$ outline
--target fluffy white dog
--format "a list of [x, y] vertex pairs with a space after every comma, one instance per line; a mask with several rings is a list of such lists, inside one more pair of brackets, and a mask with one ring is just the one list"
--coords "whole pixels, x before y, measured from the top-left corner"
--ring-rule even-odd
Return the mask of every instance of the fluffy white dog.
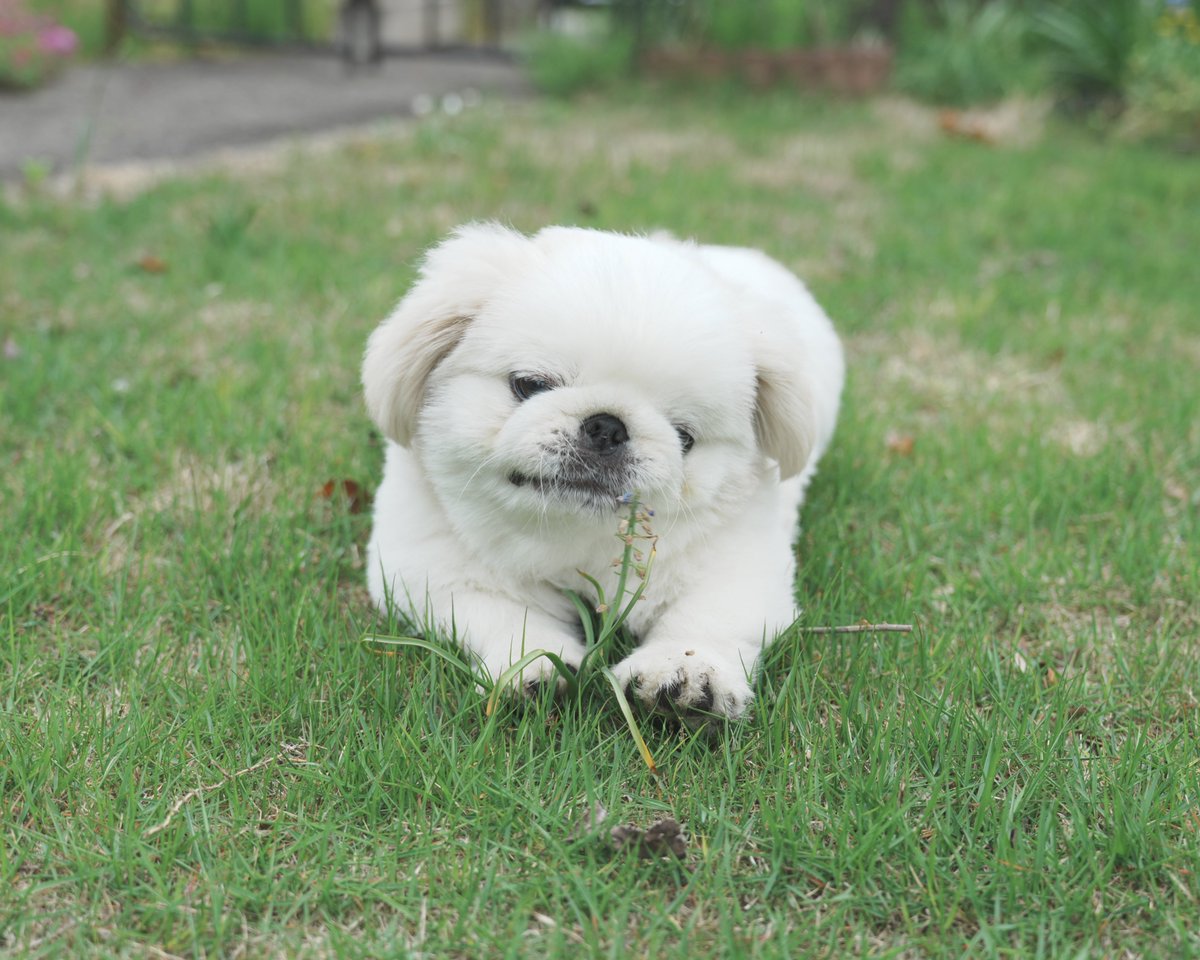
[[[639, 646], [614, 669], [638, 700], [659, 710], [738, 717], [750, 703], [753, 673], [762, 648], [795, 618], [793, 535], [803, 491], [834, 429], [844, 374], [841, 345], [827, 317], [797, 278], [761, 252], [555, 226], [528, 237], [494, 224], [464, 226], [427, 254], [414, 287], [368, 340], [363, 372], [367, 408], [389, 440], [368, 553], [369, 588], [375, 602], [454, 636], [496, 678], [527, 650], [548, 649], [577, 666], [585, 652], [576, 611], [562, 591], [587, 589], [581, 570], [611, 588], [622, 544], [615, 535], [630, 492], [652, 510], [657, 553], [647, 589], [629, 619]], [[542, 658], [522, 675], [527, 686], [550, 678], [553, 668]]]

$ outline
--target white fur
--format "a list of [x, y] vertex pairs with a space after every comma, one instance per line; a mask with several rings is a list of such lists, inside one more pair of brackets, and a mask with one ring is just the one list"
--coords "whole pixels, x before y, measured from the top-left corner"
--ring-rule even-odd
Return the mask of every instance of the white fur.
[[[794, 275], [760, 252], [555, 226], [528, 238], [495, 224], [466, 225], [427, 254], [417, 283], [369, 339], [363, 373], [367, 407], [389, 441], [368, 553], [368, 583], [375, 602], [454, 635], [496, 677], [526, 650], [549, 649], [576, 665], [584, 654], [576, 613], [562, 590], [585, 591], [582, 570], [612, 588], [622, 508], [606, 495], [554, 488], [555, 478], [586, 472], [636, 492], [651, 509], [658, 545], [650, 583], [630, 620], [640, 646], [614, 669], [646, 705], [740, 716], [752, 697], [750, 684], [760, 651], [794, 617], [792, 540], [803, 491], [834, 429], [843, 378], [842, 348], [825, 314]], [[581, 445], [580, 422], [600, 412], [620, 419], [630, 437], [611, 461]], [[556, 387], [520, 402], [509, 385], [512, 374], [550, 379]], [[676, 429], [681, 425], [696, 437], [686, 454]], [[541, 659], [523, 677], [541, 677], [552, 669]]]

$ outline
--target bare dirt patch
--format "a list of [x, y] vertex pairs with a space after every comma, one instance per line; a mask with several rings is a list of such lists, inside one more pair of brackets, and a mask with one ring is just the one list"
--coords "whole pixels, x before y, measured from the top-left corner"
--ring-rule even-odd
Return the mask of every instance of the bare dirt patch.
[[156, 512], [174, 512], [212, 514], [217, 511], [228, 514], [250, 512], [261, 516], [268, 512], [274, 501], [274, 487], [269, 478], [270, 457], [262, 456], [234, 461], [220, 457], [208, 463], [187, 454], [177, 456], [172, 477], [151, 494], [145, 506]]
[[884, 124], [892, 138], [925, 141], [941, 136], [972, 140], [988, 146], [1027, 147], [1039, 142], [1044, 135], [1046, 121], [1051, 109], [1051, 102], [1043, 98], [1015, 97], [993, 105], [962, 110], [949, 110], [927, 106], [903, 97], [885, 97], [875, 101], [872, 106], [874, 114]]
[[[873, 409], [883, 416], [895, 415], [898, 410], [909, 410], [919, 425], [930, 426], [951, 411], [969, 409], [983, 418], [990, 430], [1027, 430], [1035, 423], [1039, 434], [1075, 456], [1092, 456], [1102, 450], [1110, 435], [1106, 425], [1079, 416], [1057, 367], [1035, 367], [1022, 357], [1012, 354], [991, 355], [968, 347], [952, 334], [909, 329], [895, 335], [869, 334], [851, 338], [850, 352], [868, 361], [879, 381], [870, 398]], [[932, 303], [932, 312], [953, 310], [953, 305]], [[905, 403], [897, 404], [897, 396], [905, 398]]]
[[522, 153], [558, 166], [573, 159], [581, 167], [600, 157], [611, 171], [619, 175], [627, 173], [636, 165], [665, 174], [675, 165], [695, 160], [707, 166], [716, 161], [732, 159], [738, 156], [739, 151], [734, 141], [727, 135], [695, 127], [668, 129], [630, 125], [630, 117], [623, 115], [619, 117], [597, 117], [589, 124], [573, 123], [555, 129], [519, 121], [505, 126], [503, 150], [510, 153]]
[[[878, 379], [878, 387], [872, 390], [871, 407], [883, 417], [907, 410], [918, 426], [931, 426], [953, 410], [969, 410], [992, 431], [1030, 431], [1071, 457], [1092, 458], [1114, 442], [1130, 443], [1127, 425], [1082, 417], [1058, 366], [1035, 366], [1026, 358], [1013, 353], [990, 354], [967, 347], [953, 334], [911, 329], [893, 335], [867, 334], [851, 339], [850, 351], [868, 361]], [[949, 301], [930, 304], [931, 315], [944, 315], [956, 309]], [[898, 395], [906, 400], [897, 404]]]
[[770, 155], [760, 158], [747, 158], [739, 163], [736, 174], [744, 182], [772, 188], [798, 188], [825, 198], [838, 199], [865, 193], [867, 189], [853, 171], [853, 162], [858, 153], [857, 144], [826, 136], [796, 135], [785, 140]]
[[145, 555], [138, 527], [141, 519], [149, 515], [168, 515], [181, 526], [187, 526], [202, 517], [232, 533], [235, 522], [243, 522], [247, 515], [259, 517], [267, 514], [275, 504], [276, 486], [270, 476], [270, 457], [265, 455], [239, 460], [229, 460], [221, 456], [212, 461], [205, 461], [187, 453], [176, 453], [170, 477], [146, 494], [130, 498], [123, 511], [103, 529], [101, 563], [104, 574], [131, 573], [147, 565], [153, 567], [171, 562], [164, 554]]

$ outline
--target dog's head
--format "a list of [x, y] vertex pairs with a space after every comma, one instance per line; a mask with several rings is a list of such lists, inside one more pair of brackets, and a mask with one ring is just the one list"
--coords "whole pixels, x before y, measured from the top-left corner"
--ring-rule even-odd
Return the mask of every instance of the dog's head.
[[414, 449], [443, 501], [463, 499], [525, 514], [612, 512], [625, 494], [636, 491], [657, 510], [698, 514], [719, 503], [742, 500], [766, 457], [776, 462], [784, 478], [802, 470], [819, 438], [794, 318], [740, 289], [707, 264], [695, 246], [667, 239], [640, 238], [580, 229], [550, 228], [529, 238], [495, 224], [464, 227], [427, 254], [415, 285], [369, 340], [362, 373], [368, 410], [388, 438]]

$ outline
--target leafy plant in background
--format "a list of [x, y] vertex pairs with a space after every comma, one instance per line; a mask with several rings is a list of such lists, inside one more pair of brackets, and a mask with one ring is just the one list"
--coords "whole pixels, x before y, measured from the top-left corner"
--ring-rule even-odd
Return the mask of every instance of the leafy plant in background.
[[634, 55], [634, 44], [630, 35], [620, 28], [591, 35], [577, 36], [547, 31], [538, 32], [527, 38], [522, 46], [522, 56], [534, 84], [543, 92], [553, 96], [570, 97], [586, 90], [597, 91], [609, 89], [631, 74]]
[[704, 18], [704, 29], [705, 39], [714, 46], [727, 49], [737, 49], [763, 46], [771, 38], [767, 15], [767, 5], [759, 0], [750, 0], [744, 3], [711, 3]]
[[709, 0], [700, 6], [695, 22], [699, 44], [728, 49], [783, 49], [838, 45], [848, 43], [852, 38], [858, 19], [858, 5], [846, 0], [744, 0], [734, 3], [723, 0]]
[[32, 88], [46, 81], [75, 53], [78, 43], [76, 33], [51, 18], [31, 12], [17, 0], [0, 0], [0, 88]]
[[1119, 101], [1126, 93], [1136, 53], [1150, 35], [1158, 5], [1142, 0], [1051, 0], [1033, 13], [1033, 30], [1042, 43], [1056, 87], [1080, 104], [1089, 105], [1104, 101]]
[[1185, 3], [1169, 6], [1160, 14], [1149, 37], [1135, 56], [1132, 64], [1127, 94], [1128, 110], [1123, 122], [1124, 131], [1133, 135], [1161, 138], [1191, 149], [1200, 149], [1200, 18], [1193, 7]]
[[862, 5], [846, 0], [806, 0], [803, 5], [806, 13], [805, 25], [811, 44], [817, 46], [831, 46], [847, 44], [855, 40], [864, 14]]
[[901, 29], [900, 55], [896, 75], [897, 87], [920, 98], [946, 104], [965, 105], [991, 101], [1036, 88], [1041, 82], [1039, 65], [1030, 53], [1030, 19], [1022, 10], [1002, 1], [978, 4], [961, 0], [943, 0], [931, 9], [916, 3], [908, 3]]

